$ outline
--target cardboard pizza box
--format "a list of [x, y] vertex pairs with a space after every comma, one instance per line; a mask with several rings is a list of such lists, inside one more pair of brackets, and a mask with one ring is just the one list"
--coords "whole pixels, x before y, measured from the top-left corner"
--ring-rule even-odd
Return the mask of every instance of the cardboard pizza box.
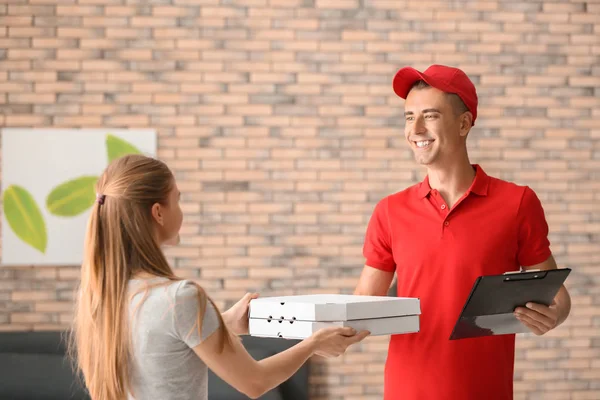
[[421, 315], [420, 302], [419, 298], [405, 298], [382, 296], [367, 296], [332, 294], [316, 294], [314, 295], [303, 295], [259, 298], [251, 300], [249, 310], [249, 318], [254, 319], [300, 321], [325, 322], [334, 322], [416, 315]]
[[279, 320], [256, 318], [250, 318], [249, 323], [249, 335], [254, 336], [293, 339], [304, 339], [310, 336], [319, 329], [332, 326], [347, 327], [352, 327], [358, 331], [367, 330], [371, 332], [371, 336], [397, 334], [418, 333], [420, 326], [419, 315], [410, 315], [406, 316], [354, 320], [346, 321], [322, 322], [291, 320]]

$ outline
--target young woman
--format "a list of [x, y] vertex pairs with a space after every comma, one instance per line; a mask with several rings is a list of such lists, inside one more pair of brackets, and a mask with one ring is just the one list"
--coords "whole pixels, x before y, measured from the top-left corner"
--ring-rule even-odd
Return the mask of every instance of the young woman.
[[247, 295], [228, 311], [221, 314], [202, 288], [194, 282], [180, 279], [173, 272], [161, 250], [161, 245], [178, 243], [183, 211], [179, 207], [180, 194], [171, 171], [162, 161], [139, 155], [129, 155], [116, 160], [109, 165], [97, 183], [97, 199], [88, 222], [80, 285], [70, 349], [93, 400], [152, 399], [207, 400], [207, 372], [209, 368], [231, 385], [254, 399], [290, 378], [311, 355], [338, 356], [349, 346], [365, 338], [369, 332], [357, 333], [349, 328], [324, 329], [284, 352], [257, 362], [248, 354], [236, 335], [248, 332], [247, 310], [250, 299], [257, 295]]

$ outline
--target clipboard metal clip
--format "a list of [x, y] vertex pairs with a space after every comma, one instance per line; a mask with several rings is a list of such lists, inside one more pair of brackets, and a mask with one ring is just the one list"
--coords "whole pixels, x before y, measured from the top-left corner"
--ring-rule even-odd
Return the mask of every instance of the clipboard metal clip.
[[527, 270], [521, 270], [504, 272], [503, 275], [517, 274], [522, 273], [536, 272], [540, 272], [542, 270], [538, 269], [531, 269]]
[[519, 281], [523, 280], [542, 279], [547, 275], [547, 271], [543, 271], [539, 269], [531, 269], [533, 270], [517, 271], [513, 271], [502, 274], [507, 277], [503, 281]]

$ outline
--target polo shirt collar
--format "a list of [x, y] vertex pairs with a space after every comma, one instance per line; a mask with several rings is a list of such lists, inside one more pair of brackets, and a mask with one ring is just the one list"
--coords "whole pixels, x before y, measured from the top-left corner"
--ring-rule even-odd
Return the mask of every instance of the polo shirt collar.
[[[472, 164], [476, 171], [475, 177], [467, 193], [472, 193], [476, 194], [480, 196], [487, 196], [490, 178], [478, 164]], [[428, 196], [432, 190], [429, 183], [429, 178], [427, 175], [424, 180], [420, 183], [417, 192], [419, 198], [424, 198]]]

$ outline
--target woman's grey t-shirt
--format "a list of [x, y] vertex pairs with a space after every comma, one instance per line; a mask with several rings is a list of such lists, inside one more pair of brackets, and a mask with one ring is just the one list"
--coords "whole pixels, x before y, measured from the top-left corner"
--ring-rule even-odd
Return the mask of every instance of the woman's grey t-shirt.
[[208, 368], [192, 349], [217, 330], [219, 323], [217, 315], [212, 303], [208, 302], [204, 313], [201, 337], [198, 333], [197, 317], [198, 311], [197, 288], [189, 281], [176, 281], [169, 283], [166, 278], [156, 278], [149, 280], [131, 280], [129, 286], [130, 294], [146, 286], [161, 283], [165, 285], [143, 290], [132, 297], [129, 310], [132, 339], [133, 359], [130, 367], [132, 391], [128, 399], [143, 400], [156, 399], [207, 400]]

